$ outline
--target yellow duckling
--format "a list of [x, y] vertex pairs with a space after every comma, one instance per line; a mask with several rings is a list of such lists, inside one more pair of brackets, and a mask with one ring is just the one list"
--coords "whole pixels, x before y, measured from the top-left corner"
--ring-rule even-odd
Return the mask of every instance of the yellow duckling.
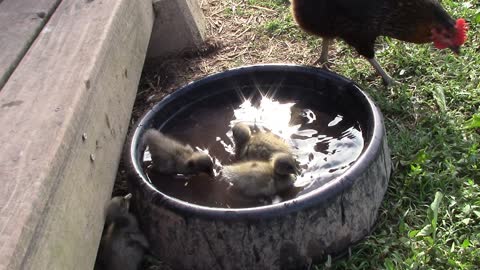
[[106, 218], [105, 225], [99, 249], [96, 265], [96, 270], [99, 267], [104, 270], [137, 270], [143, 258], [145, 252], [149, 246], [145, 237], [139, 228], [136, 218], [128, 212], [129, 208], [129, 202], [132, 195], [129, 194], [124, 197], [120, 196], [112, 198], [106, 210]]
[[145, 132], [143, 139], [144, 143], [149, 147], [154, 167], [158, 172], [166, 174], [197, 174], [203, 172], [211, 176], [214, 176], [213, 166], [213, 162], [211, 158], [208, 154], [202, 152], [194, 151], [190, 145], [184, 145], [173, 139], [154, 129], [150, 129]]
[[243, 123], [236, 123], [232, 129], [234, 144], [235, 142], [235, 154], [237, 159], [242, 160], [269, 160], [275, 152], [280, 152], [292, 155], [291, 149], [287, 142], [271, 132], [267, 132], [257, 131], [253, 134], [249, 126]]
[[287, 190], [293, 186], [295, 179], [295, 175], [299, 174], [295, 159], [291, 155], [284, 153], [274, 153], [270, 161], [245, 161], [227, 166], [222, 169], [223, 179], [232, 184], [232, 189], [247, 197], [268, 197]]

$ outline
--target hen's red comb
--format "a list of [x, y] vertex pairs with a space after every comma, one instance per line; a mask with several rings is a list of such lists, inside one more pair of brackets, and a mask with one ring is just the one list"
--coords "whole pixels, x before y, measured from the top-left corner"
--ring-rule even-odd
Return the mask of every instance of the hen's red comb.
[[466, 22], [463, 18], [459, 18], [461, 19], [457, 19], [455, 27], [457, 31], [457, 32], [456, 36], [454, 40], [454, 44], [457, 46], [463, 45], [467, 39], [468, 24]]

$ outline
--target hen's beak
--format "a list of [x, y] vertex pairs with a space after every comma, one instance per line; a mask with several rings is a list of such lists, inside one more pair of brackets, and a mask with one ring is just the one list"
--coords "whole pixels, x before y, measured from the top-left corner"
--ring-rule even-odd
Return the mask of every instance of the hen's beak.
[[459, 55], [460, 53], [460, 46], [452, 46], [450, 47], [449, 47], [452, 51], [454, 54]]

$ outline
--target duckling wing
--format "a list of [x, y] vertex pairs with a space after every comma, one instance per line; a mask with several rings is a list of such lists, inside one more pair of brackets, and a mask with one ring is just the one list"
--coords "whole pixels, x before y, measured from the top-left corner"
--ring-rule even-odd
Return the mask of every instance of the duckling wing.
[[246, 150], [245, 156], [249, 159], [257, 159], [266, 160], [270, 159], [273, 153], [278, 152], [291, 153], [290, 147], [284, 140], [277, 136], [272, 133], [265, 133], [261, 132], [263, 133], [259, 133], [252, 137]]
[[160, 132], [156, 131], [152, 131], [148, 130], [145, 136], [145, 141], [149, 148], [155, 167], [159, 172], [164, 173], [171, 174], [178, 173], [182, 173], [179, 169], [181, 169], [186, 160], [191, 156], [194, 151], [191, 146], [182, 144], [174, 139], [167, 136]]
[[136, 245], [130, 245], [129, 240], [127, 235], [123, 234], [118, 238], [113, 247], [112, 254], [111, 258], [108, 259], [106, 270], [115, 270], [119, 269], [130, 270], [137, 270], [143, 258], [145, 252], [143, 248]]
[[247, 196], [255, 197], [258, 196], [269, 196], [275, 189], [272, 171], [273, 170], [269, 164], [265, 162], [245, 162], [224, 167], [223, 174], [228, 182], [232, 183], [234, 189]]
[[145, 132], [144, 139], [145, 144], [147, 145], [151, 154], [153, 161], [158, 163], [162, 163], [166, 162], [171, 159], [175, 154], [175, 150], [174, 152], [175, 147], [178, 143], [170, 138], [166, 136], [162, 133], [154, 129], [150, 129]]
[[136, 270], [143, 257], [144, 250], [133, 246], [129, 245], [129, 241], [128, 234], [124, 232], [124, 228], [118, 228], [114, 222], [108, 228], [107, 232], [102, 238], [99, 252], [98, 265], [103, 267], [100, 269], [109, 270], [123, 269], [128, 270]]
[[162, 139], [163, 151], [167, 153], [171, 156], [175, 156], [189, 154], [193, 153], [194, 151], [190, 145], [185, 145], [178, 141], [172, 138], [165, 136]]
[[148, 243], [146, 239], [139, 229], [135, 217], [129, 214], [126, 217], [129, 223], [122, 227], [118, 226], [114, 231], [111, 238], [111, 242], [109, 246], [110, 252], [107, 262], [108, 267], [105, 269], [114, 269], [137, 270], [142, 259], [146, 248], [148, 248]]
[[139, 227], [138, 222], [135, 216], [129, 213], [128, 213], [127, 217], [129, 222], [128, 226], [124, 229], [124, 232], [128, 240], [128, 244], [131, 245], [135, 245], [139, 246], [143, 248], [148, 248], [149, 246], [147, 239], [145, 237], [141, 231]]

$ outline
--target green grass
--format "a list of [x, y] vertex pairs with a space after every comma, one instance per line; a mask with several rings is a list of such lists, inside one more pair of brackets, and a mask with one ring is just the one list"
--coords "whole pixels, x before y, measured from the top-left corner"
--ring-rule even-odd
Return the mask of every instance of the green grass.
[[[470, 24], [469, 39], [462, 50], [462, 55], [457, 57], [447, 50], [440, 51], [433, 49], [431, 44], [414, 45], [386, 38], [379, 39], [378, 60], [382, 65], [400, 84], [388, 89], [384, 88], [368, 63], [342, 42], [336, 41], [336, 57], [331, 69], [358, 82], [372, 97], [383, 112], [394, 165], [394, 170], [384, 202], [380, 209], [377, 227], [371, 236], [352, 248], [350, 256], [315, 266], [320, 269], [479, 269], [480, 265], [480, 90], [480, 4], [476, 0], [458, 1], [443, 0], [443, 6], [455, 17], [464, 17]], [[312, 51], [319, 51], [320, 41], [299, 31], [292, 19], [285, 1], [261, 0], [248, 0], [249, 4], [267, 7], [279, 11], [278, 17], [267, 22], [259, 27], [258, 31], [278, 39], [287, 39], [291, 42], [300, 39], [306, 40]]]

